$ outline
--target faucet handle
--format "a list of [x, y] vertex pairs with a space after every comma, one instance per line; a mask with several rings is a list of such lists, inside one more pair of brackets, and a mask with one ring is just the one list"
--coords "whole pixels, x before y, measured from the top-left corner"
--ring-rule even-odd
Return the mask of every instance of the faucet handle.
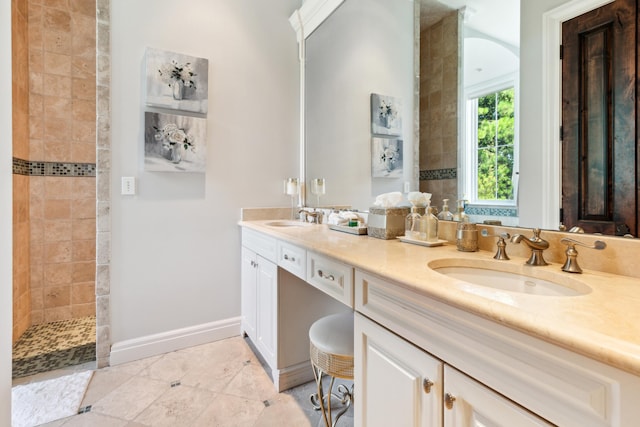
[[497, 234], [490, 234], [486, 229], [482, 229], [481, 234], [484, 237], [497, 237], [498, 239], [497, 244], [496, 242], [497, 247], [497, 251], [493, 258], [499, 260], [510, 260], [506, 252], [506, 244], [505, 239], [509, 239], [511, 237], [509, 233], [505, 232]]
[[541, 238], [540, 237], [541, 228], [534, 228], [532, 229], [533, 233], [533, 237], [530, 238], [531, 241], [538, 242], [542, 242], [545, 240]]
[[578, 264], [577, 257], [578, 253], [575, 247], [576, 245], [592, 249], [601, 250], [606, 248], [606, 242], [598, 240], [594, 241], [593, 245], [589, 245], [573, 239], [569, 238], [563, 238], [559, 241], [567, 245], [567, 249], [565, 253], [567, 257], [565, 263], [562, 267], [563, 271], [571, 273], [582, 273], [582, 270]]

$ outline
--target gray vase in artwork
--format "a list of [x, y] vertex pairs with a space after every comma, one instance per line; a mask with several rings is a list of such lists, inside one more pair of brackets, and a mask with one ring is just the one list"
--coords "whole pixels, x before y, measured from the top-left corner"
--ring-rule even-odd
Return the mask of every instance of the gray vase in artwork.
[[182, 158], [182, 149], [180, 145], [181, 144], [175, 144], [171, 146], [170, 151], [170, 158], [171, 162], [177, 164], [181, 162]]
[[386, 170], [389, 172], [391, 172], [394, 168], [393, 158], [387, 157], [384, 162]]
[[184, 96], [184, 84], [182, 80], [179, 79], [174, 81], [172, 85], [173, 93], [173, 98], [176, 100], [182, 100]]

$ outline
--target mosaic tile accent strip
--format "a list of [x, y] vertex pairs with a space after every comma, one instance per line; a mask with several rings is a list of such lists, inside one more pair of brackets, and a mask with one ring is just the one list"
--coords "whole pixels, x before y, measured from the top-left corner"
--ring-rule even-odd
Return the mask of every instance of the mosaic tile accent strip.
[[469, 215], [491, 216], [506, 217], [518, 217], [518, 211], [517, 207], [498, 207], [466, 205], [465, 208], [465, 212]]
[[16, 174], [34, 176], [59, 176], [82, 177], [96, 177], [96, 165], [93, 163], [73, 163], [53, 162], [31, 161], [15, 158], [13, 158], [13, 173]]
[[66, 320], [30, 326], [13, 346], [13, 378], [18, 378], [89, 362], [96, 360], [96, 316], [91, 316], [82, 318]]
[[447, 169], [422, 170], [421, 170], [419, 174], [419, 181], [431, 180], [457, 179], [457, 168], [449, 168]]
[[22, 175], [29, 175], [29, 161], [13, 157], [13, 174]]

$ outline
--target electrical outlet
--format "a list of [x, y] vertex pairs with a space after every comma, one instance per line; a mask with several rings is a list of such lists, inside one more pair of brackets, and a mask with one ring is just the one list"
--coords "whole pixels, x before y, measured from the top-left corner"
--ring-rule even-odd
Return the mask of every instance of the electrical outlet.
[[404, 193], [409, 193], [410, 191], [410, 182], [406, 181], [408, 182], [404, 182]]
[[121, 180], [121, 194], [124, 195], [135, 195], [136, 190], [135, 185], [135, 177], [122, 177]]

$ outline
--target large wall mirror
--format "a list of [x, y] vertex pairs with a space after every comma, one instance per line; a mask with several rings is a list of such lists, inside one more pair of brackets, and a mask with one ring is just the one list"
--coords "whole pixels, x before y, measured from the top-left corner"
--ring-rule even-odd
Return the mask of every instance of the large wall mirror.
[[[414, 67], [414, 3], [406, 0], [347, 0], [306, 39], [305, 104], [306, 179], [325, 178], [326, 192], [319, 201], [323, 205], [349, 205], [360, 210], [369, 209], [377, 194], [393, 191], [403, 191], [406, 182], [412, 190], [418, 188], [417, 143], [414, 130], [414, 92], [416, 71]], [[372, 99], [372, 93], [395, 100], [390, 108], [394, 123], [384, 126], [372, 126], [372, 113], [377, 120], [382, 112], [378, 98]], [[372, 171], [377, 166], [384, 166], [383, 155], [389, 168]], [[313, 205], [314, 197], [310, 194], [307, 201]]]
[[[418, 190], [432, 192], [434, 203], [439, 207], [443, 198], [473, 198], [477, 221], [498, 215], [504, 224], [557, 229], [559, 225], [560, 187], [559, 130], [560, 116], [559, 62], [551, 51], [562, 22], [612, 0], [539, 0], [535, 2], [519, 2], [515, 0], [379, 0], [345, 0], [326, 20], [306, 38], [304, 166], [306, 179], [325, 178], [326, 192], [319, 201], [322, 206], [350, 205], [358, 209], [368, 210], [377, 194], [390, 191]], [[478, 178], [473, 176], [480, 165], [468, 142], [484, 110], [500, 114], [505, 99], [513, 104], [504, 123], [513, 123], [511, 144], [494, 145], [491, 160], [502, 174], [496, 177], [497, 182], [506, 176], [512, 185], [493, 201], [482, 202], [478, 194]], [[402, 100], [401, 135], [403, 170], [384, 176], [372, 176], [374, 141], [371, 101], [372, 92]], [[428, 67], [439, 69], [442, 79], [426, 78]], [[498, 129], [493, 142], [501, 139], [505, 132]], [[505, 158], [513, 161], [509, 167], [501, 167]], [[313, 206], [317, 199], [309, 196], [307, 204]], [[383, 144], [394, 138], [383, 135]], [[494, 98], [493, 108], [488, 100], [487, 95]], [[466, 193], [475, 186], [476, 194]]]

